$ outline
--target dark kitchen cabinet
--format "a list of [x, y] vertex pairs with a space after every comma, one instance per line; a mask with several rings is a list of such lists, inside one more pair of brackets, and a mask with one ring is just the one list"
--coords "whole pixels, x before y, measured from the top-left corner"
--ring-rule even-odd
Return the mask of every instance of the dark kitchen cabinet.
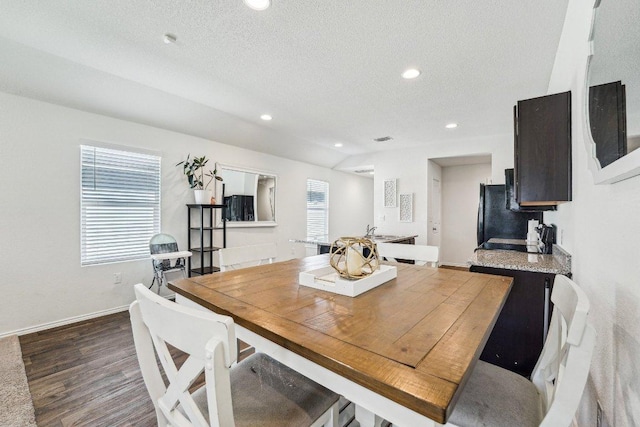
[[555, 94], [521, 101], [514, 107], [515, 171], [515, 190], [516, 202], [521, 206], [554, 205], [571, 200], [571, 92]]
[[[469, 271], [475, 272], [513, 277], [514, 281], [511, 291], [498, 319], [481, 355], [480, 359], [527, 377], [531, 375], [543, 347], [545, 333], [549, 324], [552, 307], [549, 299], [555, 274], [539, 273], [526, 271], [501, 269], [488, 267], [472, 266]], [[545, 328], [545, 304], [548, 309]]]
[[515, 184], [514, 169], [505, 169], [505, 186], [506, 208], [511, 211], [516, 212], [532, 212], [553, 211], [557, 210], [557, 205], [546, 205], [526, 206], [522, 206], [516, 202], [515, 195]]

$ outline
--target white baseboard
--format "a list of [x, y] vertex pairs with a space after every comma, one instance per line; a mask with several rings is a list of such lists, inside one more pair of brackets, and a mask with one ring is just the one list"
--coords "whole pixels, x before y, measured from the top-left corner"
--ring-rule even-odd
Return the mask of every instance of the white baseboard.
[[[12, 335], [17, 335], [19, 336], [37, 332], [44, 330], [67, 325], [74, 323], [99, 317], [121, 312], [128, 310], [130, 305], [126, 305], [112, 308], [95, 312], [46, 323], [16, 330], [0, 333], [0, 338]], [[175, 297], [174, 293], [169, 295], [162, 295], [167, 299]]]
[[130, 305], [122, 306], [100, 311], [72, 317], [56, 321], [33, 326], [3, 333], [0, 334], [0, 338], [11, 335], [17, 335], [19, 336], [37, 332], [44, 330], [66, 325], [107, 315], [124, 311], [128, 309]]

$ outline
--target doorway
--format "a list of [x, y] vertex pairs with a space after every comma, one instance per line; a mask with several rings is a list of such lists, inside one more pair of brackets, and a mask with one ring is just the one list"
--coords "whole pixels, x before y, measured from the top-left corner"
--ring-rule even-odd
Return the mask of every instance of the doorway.
[[429, 185], [429, 205], [433, 208], [428, 210], [430, 216], [429, 221], [429, 244], [440, 246], [440, 264], [459, 267], [466, 267], [468, 261], [476, 247], [477, 213], [479, 198], [479, 184], [489, 182], [491, 175], [491, 154], [486, 154], [470, 156], [439, 158], [429, 159], [429, 169], [433, 169], [432, 173], [428, 173]]

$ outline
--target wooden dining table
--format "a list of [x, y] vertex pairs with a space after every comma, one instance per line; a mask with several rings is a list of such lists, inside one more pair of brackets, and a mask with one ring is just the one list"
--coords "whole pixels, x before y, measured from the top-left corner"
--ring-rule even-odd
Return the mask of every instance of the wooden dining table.
[[412, 427], [446, 422], [488, 338], [511, 288], [512, 278], [463, 271], [396, 263], [397, 277], [354, 298], [299, 285], [299, 273], [324, 267], [330, 262], [327, 254], [172, 281], [168, 287], [176, 292], [176, 302], [208, 309], [234, 318], [236, 336], [356, 404], [356, 418], [362, 426], [379, 425], [382, 417], [397, 426]]

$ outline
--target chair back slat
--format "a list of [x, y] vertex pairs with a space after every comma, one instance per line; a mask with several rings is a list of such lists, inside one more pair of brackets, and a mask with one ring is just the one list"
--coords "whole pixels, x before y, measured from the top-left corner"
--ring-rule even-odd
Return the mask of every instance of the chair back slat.
[[235, 337], [234, 324], [232, 318], [183, 306], [176, 304], [156, 295], [152, 298], [146, 287], [135, 285], [135, 291], [144, 320], [152, 335], [156, 335], [166, 342], [186, 353], [191, 354], [202, 353], [204, 346], [214, 333], [223, 341], [229, 341], [225, 344], [225, 359], [229, 367], [235, 360]]
[[265, 264], [269, 264], [273, 263], [277, 256], [277, 245], [274, 243], [263, 244], [228, 248], [223, 248], [219, 250], [220, 264], [221, 271], [224, 271], [243, 268]]
[[433, 266], [437, 266], [439, 259], [439, 249], [437, 246], [417, 245], [394, 243], [377, 243], [377, 247], [379, 255], [395, 262], [397, 259], [412, 260], [418, 265], [424, 265], [430, 262]]
[[553, 427], [561, 425], [571, 425], [574, 416], [579, 405], [588, 376], [596, 338], [596, 331], [591, 325], [587, 324], [579, 345], [570, 345], [565, 354], [564, 358], [558, 378], [554, 387], [554, 397], [551, 405], [545, 408], [546, 413], [544, 418], [540, 425], [542, 427]]
[[569, 425], [582, 395], [575, 390], [583, 390], [588, 373], [595, 340], [595, 330], [588, 324], [587, 319], [590, 306], [586, 294], [570, 279], [564, 276], [556, 275], [551, 299], [554, 305], [549, 331], [542, 351], [531, 377], [532, 381], [540, 393], [542, 409], [545, 414], [542, 425], [550, 426], [561, 425]]
[[572, 280], [565, 276], [560, 275], [556, 275], [551, 300], [554, 305], [554, 310], [558, 310], [566, 325], [567, 330], [565, 334], [568, 342], [573, 345], [579, 345], [583, 332], [586, 325], [588, 313], [590, 309], [590, 305], [587, 295]]
[[157, 404], [158, 399], [164, 395], [166, 387], [160, 371], [157, 365], [153, 341], [148, 329], [142, 319], [139, 303], [135, 300], [131, 305], [129, 310], [135, 346], [143, 379], [155, 408], [157, 419], [160, 427], [168, 425], [166, 417]]
[[[163, 420], [170, 425], [187, 426], [233, 425], [233, 415], [229, 376], [229, 369], [235, 361], [236, 351], [236, 342], [233, 321], [230, 317], [179, 305], [156, 295], [141, 284], [134, 287], [137, 299], [130, 307], [131, 320], [135, 344], [144, 381], [155, 407], [159, 422]], [[203, 371], [209, 376], [214, 387], [207, 387], [207, 398], [210, 403], [208, 416], [210, 424], [198, 408], [188, 389]], [[188, 354], [188, 359], [177, 369], [167, 344], [172, 346]], [[169, 384], [165, 385], [156, 359], [157, 355]], [[208, 372], [214, 364], [217, 368], [215, 375]]]

